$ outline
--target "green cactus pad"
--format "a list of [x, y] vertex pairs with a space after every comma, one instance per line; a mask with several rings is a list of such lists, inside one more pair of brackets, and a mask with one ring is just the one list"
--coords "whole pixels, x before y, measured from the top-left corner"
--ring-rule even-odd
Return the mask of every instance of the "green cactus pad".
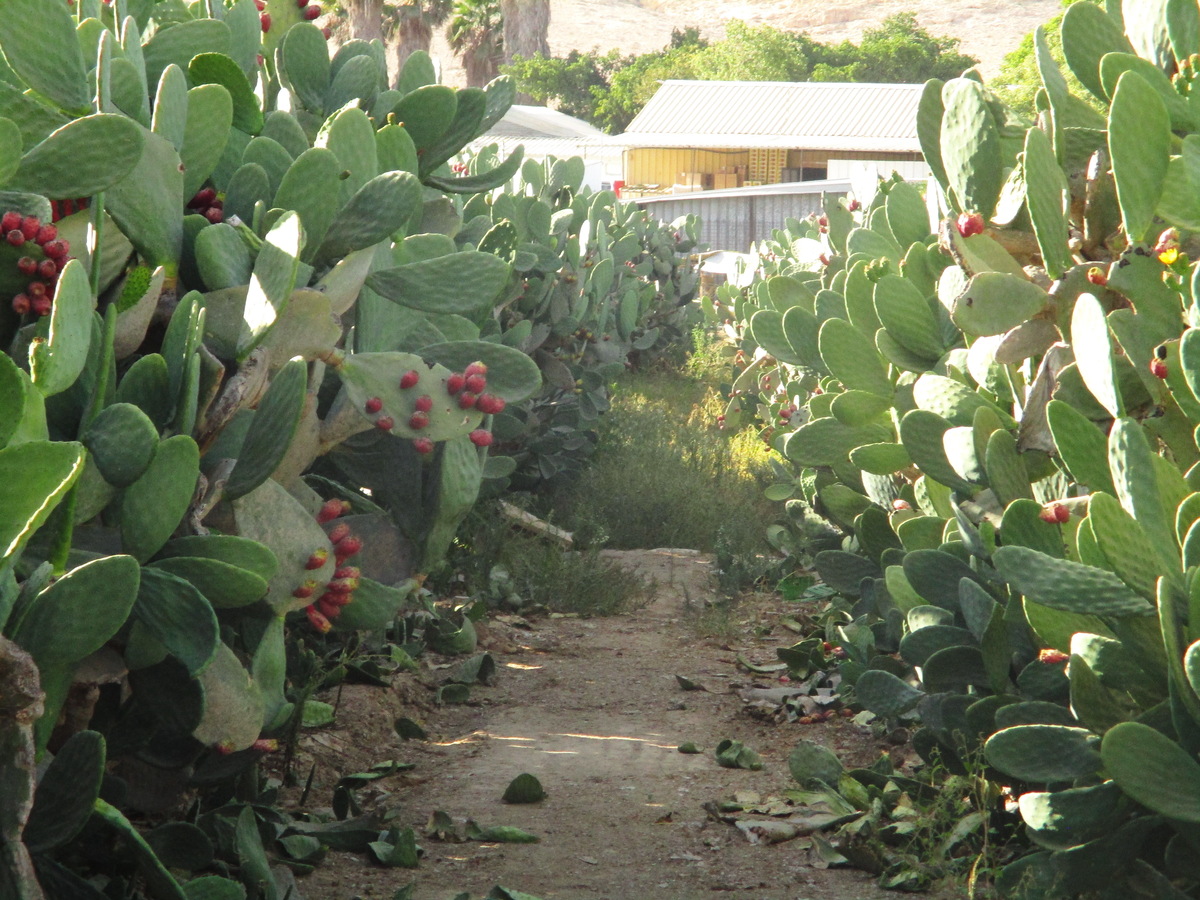
[[904, 574], [912, 587], [926, 602], [951, 611], [957, 610], [961, 579], [978, 580], [979, 576], [968, 566], [956, 557], [936, 549], [912, 551], [905, 556], [903, 566]]
[[[466, 434], [481, 424], [483, 414], [473, 409], [465, 411], [458, 406], [456, 397], [449, 394], [446, 384], [452, 371], [440, 365], [429, 366], [421, 357], [412, 354], [390, 353], [361, 353], [350, 356], [338, 370], [351, 405], [362, 413], [365, 420], [374, 422], [384, 417], [392, 419], [391, 433], [409, 438], [425, 437], [433, 441], [443, 441]], [[420, 396], [430, 396], [433, 405], [426, 413], [427, 424], [419, 428], [410, 427], [409, 420], [416, 411], [415, 403]], [[419, 372], [419, 382], [412, 388], [400, 388], [401, 376], [410, 371]], [[367, 412], [367, 402], [374, 398], [381, 400], [380, 408], [372, 413]]]
[[1100, 769], [1101, 757], [1097, 739], [1086, 729], [1053, 725], [1019, 725], [1003, 729], [990, 737], [984, 748], [987, 761], [1001, 771], [1024, 781], [1039, 783], [1070, 781], [1090, 775]]
[[97, 731], [84, 731], [73, 734], [57, 752], [39, 778], [28, 819], [22, 833], [22, 841], [31, 853], [44, 853], [69, 843], [84, 827], [94, 810], [105, 772], [105, 740]]
[[967, 334], [984, 336], [1002, 334], [1030, 319], [1046, 308], [1050, 301], [1046, 291], [1023, 276], [1006, 272], [984, 271], [972, 276], [965, 289], [955, 298], [951, 313], [954, 323]]
[[989, 484], [1001, 503], [1006, 504], [1018, 499], [1032, 499], [1032, 492], [1029, 475], [1024, 462], [1017, 451], [1016, 439], [1006, 430], [1001, 429], [992, 433], [988, 439], [985, 461], [985, 466]]
[[900, 715], [910, 710], [925, 696], [925, 692], [909, 684], [890, 672], [875, 669], [864, 672], [855, 683], [854, 689], [857, 701], [865, 708], [878, 716], [891, 717]]
[[264, 579], [270, 579], [278, 572], [279, 564], [271, 550], [260, 542], [233, 535], [190, 535], [176, 538], [168, 542], [157, 555], [158, 559], [190, 558], [214, 560], [252, 573]]
[[17, 170], [8, 180], [7, 189], [40, 194], [50, 199], [74, 198], [91, 195], [106, 190], [127, 177], [139, 160], [143, 146], [143, 131], [135, 122], [120, 115], [98, 114], [73, 120], [54, 132], [23, 155]]
[[132, 615], [152, 636], [187, 667], [189, 674], [196, 676], [212, 661], [218, 645], [218, 624], [211, 604], [201, 592], [190, 582], [162, 569], [148, 567], [143, 569]]
[[899, 263], [902, 256], [902, 248], [893, 238], [868, 228], [856, 227], [849, 232], [846, 243], [847, 254], [861, 253], [868, 257], [879, 259], [888, 259], [895, 263]]
[[455, 253], [376, 271], [367, 278], [366, 285], [381, 295], [404, 306], [429, 312], [469, 314], [491, 304], [508, 280], [510, 265], [492, 255], [471, 250]]
[[915, 666], [924, 666], [930, 656], [948, 647], [971, 646], [975, 643], [970, 631], [950, 625], [930, 625], [910, 632], [904, 637], [900, 644], [900, 655], [907, 662]]
[[33, 383], [45, 397], [63, 392], [74, 384], [86, 366], [93, 333], [94, 301], [86, 271], [78, 260], [69, 260], [60, 274], [51, 314], [39, 322], [29, 350], [30, 372]]
[[1167, 574], [1168, 568], [1137, 521], [1110, 495], [1099, 493], [1092, 495], [1089, 502], [1088, 515], [1093, 535], [1114, 572], [1131, 588], [1149, 600], [1155, 600], [1158, 576]]
[[842, 593], [852, 596], [859, 596], [861, 582], [867, 578], [878, 578], [883, 574], [876, 564], [858, 555], [838, 550], [829, 550], [818, 553], [814, 558], [814, 567], [824, 583]]
[[844, 770], [842, 763], [834, 753], [825, 746], [809, 740], [801, 740], [788, 757], [788, 766], [791, 777], [804, 787], [836, 786]]
[[874, 291], [874, 306], [879, 319], [888, 334], [904, 348], [915, 355], [932, 360], [939, 359], [945, 349], [942, 342], [940, 325], [935, 320], [929, 304], [912, 283], [903, 277], [895, 275], [886, 275], [876, 283]]
[[1125, 794], [1155, 812], [1180, 822], [1200, 823], [1200, 764], [1177, 743], [1149, 726], [1135, 722], [1125, 722], [1112, 727], [1104, 736], [1101, 753], [1105, 769]]
[[173, 271], [180, 257], [183, 243], [183, 221], [181, 216], [163, 215], [164, 210], [181, 208], [187, 199], [183, 194], [184, 177], [182, 160], [172, 144], [156, 134], [144, 133], [141, 156], [130, 174], [105, 192], [105, 207], [118, 227], [152, 266], [164, 265]]
[[0, 8], [0, 42], [7, 64], [32, 89], [64, 110], [78, 114], [89, 111], [91, 96], [81, 46], [75, 35], [75, 24], [65, 5], [47, 5], [39, 0], [11, 0]]
[[1061, 559], [1065, 554], [1062, 532], [1060, 526], [1041, 520], [1043, 506], [1028, 498], [1019, 498], [1008, 503], [1003, 514], [1000, 527], [1000, 533], [1005, 545], [1023, 546]]
[[951, 425], [937, 414], [924, 410], [909, 410], [900, 421], [900, 437], [902, 443], [916, 465], [929, 477], [954, 490], [958, 490], [973, 494], [976, 488], [960, 476], [951, 465], [947, 457], [942, 438]]
[[1105, 435], [1095, 423], [1062, 400], [1054, 399], [1047, 406], [1047, 418], [1059, 455], [1074, 479], [1096, 491], [1115, 492], [1107, 461], [1107, 441]]
[[1066, 178], [1056, 159], [1049, 138], [1040, 129], [1032, 128], [1026, 133], [1024, 163], [1027, 206], [1048, 275], [1053, 279], [1060, 277], [1073, 263], [1067, 247], [1068, 225], [1066, 214], [1068, 190]]
[[342, 613], [333, 623], [336, 631], [378, 631], [390, 625], [410, 594], [417, 586], [415, 581], [410, 581], [397, 586], [389, 586], [363, 577], [353, 596], [353, 601], [342, 609]]
[[1119, 24], [1119, 18], [1115, 21], [1101, 6], [1093, 4], [1087, 9], [1077, 8], [1074, 4], [1064, 13], [1061, 30], [1063, 53], [1072, 72], [1091, 93], [1102, 102], [1107, 102], [1109, 96], [1102, 84], [1099, 73], [1099, 64], [1105, 54], [1111, 52], [1133, 53], [1133, 49]]
[[942, 90], [944, 109], [939, 142], [940, 156], [945, 168], [950, 197], [959, 210], [980, 212], [985, 218], [990, 218], [995, 209], [1003, 183], [1003, 159], [999, 132], [982, 85], [970, 78], [955, 78], [945, 84]]
[[923, 667], [923, 680], [928, 691], [934, 694], [964, 694], [976, 688], [988, 689], [991, 681], [983, 655], [978, 647], [962, 645], [953, 645], [936, 651], [929, 656]]
[[768, 353], [780, 361], [793, 365], [806, 365], [805, 359], [794, 352], [787, 338], [783, 324], [784, 316], [773, 309], [761, 309], [751, 317], [749, 325], [749, 336]]
[[500, 397], [510, 403], [518, 403], [534, 395], [542, 385], [541, 372], [528, 355], [506, 345], [472, 340], [468, 341], [453, 341], [425, 346], [421, 351], [421, 356], [427, 360], [440, 364], [454, 371], [463, 371], [471, 362], [482, 361], [487, 367], [487, 392]]
[[236, 62], [227, 55], [220, 53], [199, 53], [187, 63], [189, 81], [194, 86], [217, 84], [226, 89], [232, 99], [232, 126], [248, 134], [257, 135], [262, 130], [264, 122], [262, 109], [250, 83]]
[[218, 643], [216, 655], [200, 677], [199, 682], [203, 695], [203, 715], [192, 736], [202, 743], [221, 746], [231, 751], [246, 749], [258, 738], [263, 722], [266, 705], [261, 691], [233, 652], [223, 643]]
[[1124, 405], [1113, 359], [1113, 343], [1106, 318], [1099, 301], [1092, 294], [1082, 294], [1076, 301], [1071, 322], [1071, 339], [1079, 374], [1095, 399], [1115, 418], [1124, 414]]
[[902, 444], [890, 443], [873, 443], [854, 447], [849, 453], [849, 459], [854, 466], [872, 474], [887, 475], [900, 471], [912, 465], [912, 461]]
[[[250, 248], [233, 226], [222, 222], [204, 228], [197, 234], [194, 244], [195, 261], [205, 286], [212, 291], [248, 284], [253, 270], [253, 262]], [[249, 167], [244, 166], [238, 170], [239, 174], [252, 169], [262, 172], [257, 166]], [[238, 174], [234, 175], [234, 181], [238, 181]]]
[[832, 465], [848, 458], [850, 451], [859, 446], [884, 442], [892, 437], [890, 430], [879, 426], [869, 426], [861, 428], [850, 428], [831, 417], [821, 417], [806, 423], [785, 438], [784, 451], [786, 456], [799, 464], [813, 466]]
[[826, 372], [827, 368], [820, 354], [818, 340], [821, 324], [813, 313], [803, 307], [795, 306], [783, 314], [783, 329], [788, 343], [794, 355], [801, 360], [801, 364], [820, 373]]
[[81, 440], [92, 455], [101, 474], [108, 483], [118, 488], [128, 487], [140, 478], [150, 466], [159, 442], [158, 429], [139, 408], [128, 403], [114, 403], [101, 411], [81, 436]]
[[1022, 608], [1025, 619], [1043, 645], [1065, 652], [1072, 651], [1073, 635], [1083, 632], [1105, 635], [1112, 634], [1102, 620], [1094, 615], [1051, 608], [1035, 602], [1027, 598], [1023, 598]]
[[1069, 709], [1060, 704], [1035, 700], [1026, 700], [1007, 706], [997, 711], [996, 718], [997, 729], [1009, 728], [1018, 725], [1063, 725], [1073, 727], [1078, 725]]
[[266, 578], [231, 564], [214, 559], [181, 556], [156, 561], [148, 564], [149, 568], [163, 571], [187, 582], [197, 589], [213, 607], [220, 609], [243, 607], [260, 599], [266, 594], [268, 587]]
[[294, 436], [304, 407], [307, 390], [308, 367], [303, 360], [292, 360], [273, 377], [265, 394], [259, 403], [240, 449], [237, 461], [226, 483], [225, 494], [228, 499], [234, 499], [248, 493], [268, 478], [285, 456]]
[[890, 400], [873, 393], [859, 390], [850, 390], [834, 395], [828, 411], [839, 421], [850, 427], [860, 427], [873, 424], [886, 425], [888, 420], [885, 414], [892, 408]]
[[946, 523], [942, 518], [935, 516], [923, 516], [917, 515], [899, 522], [896, 526], [896, 531], [905, 550], [911, 552], [919, 550], [935, 550], [941, 545]]
[[893, 391], [891, 380], [870, 339], [848, 321], [840, 318], [831, 318], [822, 323], [818, 337], [818, 344], [821, 357], [832, 374], [848, 389], [866, 391], [884, 398], [891, 398]]
[[972, 426], [977, 409], [986, 408], [995, 413], [1002, 423], [1012, 424], [1012, 418], [980, 393], [957, 380], [932, 373], [925, 373], [919, 377], [913, 386], [913, 399], [917, 408], [934, 412], [954, 426]]
[[1040, 846], [1054, 850], [1069, 849], [1113, 832], [1127, 816], [1127, 806], [1121, 802], [1121, 791], [1115, 783], [1109, 781], [1098, 785], [1047, 792], [1026, 792], [1020, 796], [1018, 802], [1021, 815], [1031, 839]]
[[[1161, 490], [1159, 468], [1145, 431], [1135, 419], [1122, 418], [1115, 421], [1109, 433], [1109, 465], [1118, 498], [1123, 506], [1138, 522], [1165, 563], [1173, 568], [1179, 565], [1174, 527], [1175, 503], [1171, 503], [1168, 511]], [[1186, 494], [1186, 485], [1181, 488]]]
[[992, 559], [1002, 577], [1017, 590], [1039, 603], [1052, 608], [1103, 616], [1138, 616], [1152, 614], [1153, 606], [1130, 589], [1113, 573], [1064, 559], [1058, 559], [1025, 547], [1008, 546], [997, 549]]
[[145, 473], [125, 490], [121, 500], [120, 523], [123, 548], [140, 561], [146, 561], [164, 545], [183, 518], [191, 501], [199, 474], [199, 452], [194, 440], [186, 435], [176, 435], [160, 442], [154, 457]]
[[1171, 132], [1168, 112], [1159, 94], [1137, 72], [1127, 71], [1119, 77], [1110, 108], [1108, 134], [1109, 150], [1124, 229], [1131, 241], [1138, 242], [1145, 240], [1161, 195], [1169, 161]]

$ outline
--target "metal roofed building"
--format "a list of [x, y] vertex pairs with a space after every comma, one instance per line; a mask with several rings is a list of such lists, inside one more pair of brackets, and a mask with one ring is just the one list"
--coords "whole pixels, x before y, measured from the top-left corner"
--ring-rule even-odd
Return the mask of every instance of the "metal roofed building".
[[624, 148], [624, 183], [629, 195], [676, 193], [786, 182], [847, 178], [864, 163], [874, 164], [884, 175], [894, 169], [909, 179], [924, 179], [929, 174], [921, 155], [916, 130], [916, 113], [923, 85], [799, 82], [692, 81], [667, 80], [617, 140]]
[[525, 146], [525, 157], [540, 160], [550, 156], [562, 159], [578, 156], [585, 161], [585, 184], [596, 190], [609, 187], [621, 177], [621, 146], [613, 142], [613, 138], [586, 122], [561, 112], [540, 106], [514, 105], [492, 128], [469, 145], [473, 151], [490, 144], [498, 144], [501, 156], [506, 156], [519, 145]]

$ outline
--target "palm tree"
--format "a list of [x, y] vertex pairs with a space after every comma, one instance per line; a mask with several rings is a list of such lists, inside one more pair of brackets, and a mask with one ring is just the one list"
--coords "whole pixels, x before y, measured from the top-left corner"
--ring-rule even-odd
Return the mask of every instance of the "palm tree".
[[339, 0], [338, 4], [346, 14], [351, 37], [367, 41], [383, 39], [383, 0]]
[[504, 63], [510, 63], [515, 55], [530, 58], [539, 53], [549, 57], [547, 37], [550, 15], [550, 0], [499, 0], [503, 21], [503, 31]]
[[461, 58], [469, 87], [483, 87], [499, 74], [499, 65], [504, 61], [503, 42], [503, 29], [499, 0], [457, 0], [447, 34], [450, 48]]
[[388, 18], [388, 37], [390, 64], [394, 63], [396, 73], [411, 53], [418, 50], [429, 51], [434, 31], [445, 23], [450, 16], [454, 0], [393, 0], [386, 4], [385, 14]]

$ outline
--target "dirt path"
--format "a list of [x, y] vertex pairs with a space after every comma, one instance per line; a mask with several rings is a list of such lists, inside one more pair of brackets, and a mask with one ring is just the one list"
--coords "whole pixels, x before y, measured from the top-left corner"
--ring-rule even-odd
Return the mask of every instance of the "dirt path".
[[[378, 782], [389, 794], [367, 799], [400, 811], [399, 821], [420, 831], [435, 810], [485, 826], [512, 825], [540, 836], [538, 844], [443, 843], [420, 837], [425, 854], [417, 871], [377, 867], [359, 856], [334, 853], [300, 884], [307, 900], [390, 899], [397, 889], [415, 880], [417, 900], [448, 900], [463, 890], [479, 897], [497, 883], [551, 900], [695, 900], [706, 896], [742, 900], [861, 900], [889, 897], [860, 872], [817, 868], [805, 838], [768, 846], [750, 844], [736, 828], [712, 819], [703, 806], [743, 790], [769, 795], [791, 787], [786, 756], [801, 736], [823, 741], [861, 765], [884, 749], [859, 727], [841, 718], [818, 726], [776, 725], [748, 717], [737, 690], [773, 684], [737, 671], [735, 652], [766, 662], [788, 638], [781, 632], [759, 638], [738, 632], [726, 645], [700, 637], [690, 624], [687, 606], [711, 594], [711, 562], [684, 550], [622, 553], [624, 560], [661, 584], [657, 601], [632, 615], [603, 619], [539, 619], [527, 630], [494, 623], [481, 640], [500, 666], [495, 687], [472, 689], [476, 705], [414, 710], [419, 693], [346, 686], [340, 701], [337, 729], [305, 737], [299, 757], [302, 772], [310, 759], [319, 765], [314, 796], [326, 796], [338, 773], [393, 757], [417, 764], [412, 774]], [[712, 750], [722, 738], [739, 739], [762, 754], [764, 769], [753, 771], [718, 768]], [[536, 805], [506, 805], [499, 800], [510, 780], [524, 771], [536, 774], [550, 796]], [[403, 713], [423, 720], [432, 740], [402, 743], [393, 735], [392, 718]], [[714, 691], [680, 691], [675, 674], [696, 680]], [[704, 748], [702, 755], [681, 754], [675, 749], [689, 740]], [[764, 626], [777, 619], [763, 611]]]

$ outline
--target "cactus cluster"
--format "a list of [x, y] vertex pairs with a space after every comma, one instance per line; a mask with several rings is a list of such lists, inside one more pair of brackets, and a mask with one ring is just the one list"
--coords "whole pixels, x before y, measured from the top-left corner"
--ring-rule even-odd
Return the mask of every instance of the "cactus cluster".
[[770, 496], [786, 502], [789, 523], [770, 532], [781, 550], [813, 549], [819, 575], [851, 601], [828, 635], [849, 653], [840, 671], [857, 701], [883, 719], [921, 721], [912, 742], [919, 753], [961, 773], [982, 754], [989, 778], [1014, 792], [1034, 851], [1007, 866], [996, 881], [1001, 897], [1084, 896], [1153, 886], [1154, 896], [1195, 896], [1200, 878], [1190, 863], [1200, 775], [1200, 605], [1200, 448], [1200, 322], [1195, 234], [1200, 228], [1200, 186], [1190, 170], [1197, 125], [1188, 91], [1197, 39], [1182, 5], [1133, 8], [1080, 2], [1067, 8], [1061, 34], [1066, 63], [1096, 103], [1072, 96], [1040, 30], [1034, 45], [1043, 84], [1036, 121], [1025, 121], [973, 74], [925, 86], [917, 129], [933, 178], [926, 198], [912, 185], [889, 179], [864, 209], [827, 197], [823, 217], [786, 223], [759, 251], [763, 277], [745, 292], [723, 287], [709, 313], [741, 351], [725, 423], [758, 420], [782, 459]]
[[[658, 294], [688, 275], [681, 242], [661, 245], [661, 230], [604, 196], [558, 187], [544, 232], [517, 177], [522, 156], [460, 158], [463, 148], [504, 114], [515, 95], [509, 79], [461, 92], [436, 84], [430, 57], [414, 53], [390, 87], [381, 45], [351, 40], [331, 55], [307, 5], [285, 0], [180, 3], [10, 0], [0, 4], [0, 212], [7, 227], [0, 251], [0, 629], [38, 670], [46, 707], [27, 735], [32, 754], [45, 754], [80, 661], [104, 647], [128, 670], [119, 713], [103, 725], [109, 746], [177, 770], [204, 765], [210, 754], [256, 753], [298, 714], [287, 692], [287, 629], [329, 632], [384, 629], [444, 555], [486, 480], [503, 485], [519, 463], [505, 455], [562, 429], [527, 412], [546, 401], [542, 378], [560, 384], [573, 374], [557, 356], [558, 306], [515, 304], [514, 286], [535, 277], [548, 297], [567, 282], [568, 235], [593, 230], [577, 247], [599, 259], [630, 233], [620, 252], [650, 261], [641, 274], [589, 278], [587, 309], [610, 314], [625, 349], [652, 345]], [[21, 844], [22, 809], [6, 790], [0, 804], [6, 842]], [[3, 783], [34, 784], [33, 768], [5, 757], [0, 762]], [[20, 896], [37, 896], [36, 876], [25, 868]], [[95, 813], [119, 824], [120, 813], [93, 797]], [[532, 227], [529, 239], [506, 245], [499, 234]]]

